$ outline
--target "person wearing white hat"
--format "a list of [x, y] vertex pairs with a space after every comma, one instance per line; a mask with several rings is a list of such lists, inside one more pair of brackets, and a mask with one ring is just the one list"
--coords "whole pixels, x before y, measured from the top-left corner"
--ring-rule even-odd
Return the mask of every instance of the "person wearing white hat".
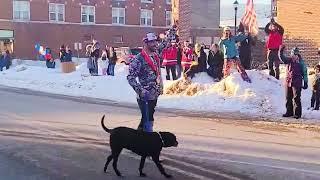
[[[153, 33], [147, 33], [143, 40], [144, 46], [142, 52], [132, 59], [129, 65], [129, 73], [127, 79], [129, 83], [137, 94], [137, 101], [142, 115], [140, 123], [138, 129], [147, 132], [153, 132], [153, 127], [154, 117], [153, 117], [157, 103], [158, 97], [162, 94], [163, 90], [163, 84], [161, 76], [160, 59], [156, 53], [157, 49], [157, 36]], [[138, 81], [136, 80], [138, 77]]]
[[224, 78], [225, 78], [230, 75], [230, 71], [233, 64], [235, 64], [236, 65], [238, 70], [241, 74], [242, 79], [247, 82], [251, 83], [251, 79], [248, 76], [239, 59], [239, 53], [236, 47], [236, 43], [244, 40], [248, 37], [247, 36], [243, 34], [238, 34], [240, 35], [233, 36], [229, 27], [224, 27], [223, 31], [223, 35], [219, 43], [219, 46], [224, 56]]

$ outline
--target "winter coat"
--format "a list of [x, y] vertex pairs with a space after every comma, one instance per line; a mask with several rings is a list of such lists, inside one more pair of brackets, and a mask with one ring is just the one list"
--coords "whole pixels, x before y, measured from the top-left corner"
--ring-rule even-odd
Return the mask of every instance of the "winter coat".
[[304, 61], [301, 56], [299, 56], [299, 60], [296, 62], [290, 57], [285, 57], [282, 53], [281, 57], [282, 61], [286, 64], [287, 64], [287, 71], [285, 85], [288, 87], [302, 88], [302, 83], [304, 80], [304, 83], [308, 83], [308, 75], [307, 68]]
[[116, 64], [117, 60], [117, 57], [116, 52], [113, 52], [111, 57], [109, 59], [109, 64]]
[[177, 57], [178, 51], [177, 47], [173, 46], [172, 47], [166, 48], [162, 51], [162, 56], [163, 60], [162, 65], [165, 66], [173, 66], [177, 65]]
[[[203, 48], [201, 48], [200, 53], [200, 55], [197, 60], [198, 60], [198, 72], [205, 72], [207, 69], [207, 57], [206, 53], [205, 53]], [[195, 54], [195, 56], [199, 56], [197, 55]]]
[[52, 55], [49, 53], [48, 52], [45, 56], [46, 61], [50, 61], [53, 60]]
[[190, 48], [185, 48], [187, 47], [183, 48], [182, 54], [182, 58], [181, 63], [182, 67], [186, 68], [190, 68], [192, 64], [193, 58], [193, 50]]
[[224, 60], [222, 53], [219, 51], [216, 53], [214, 53], [214, 52], [210, 50], [208, 56], [208, 63], [210, 67], [217, 68], [221, 68], [221, 69], [223, 68]]
[[[159, 97], [163, 90], [163, 88], [162, 79], [160, 83], [156, 81], [158, 76], [156, 73], [149, 65], [140, 52], [136, 57], [132, 59], [129, 65], [129, 73], [127, 77], [127, 79], [129, 83], [137, 94], [139, 99], [143, 97], [148, 99], [144, 99], [146, 100], [155, 100]], [[154, 60], [153, 60], [157, 67], [160, 72], [160, 62], [158, 63]], [[160, 75], [160, 80], [161, 78], [161, 73]], [[138, 78], [138, 81], [135, 79]]]
[[320, 74], [316, 74], [313, 76], [315, 76], [313, 81], [312, 84], [312, 90], [318, 92], [320, 92]]
[[66, 62], [66, 52], [63, 48], [63, 50], [60, 50], [59, 58], [61, 62]]
[[239, 53], [237, 49], [236, 44], [237, 42], [241, 42], [245, 40], [247, 37], [246, 35], [240, 34], [236, 36], [231, 36], [230, 38], [226, 39], [221, 39], [219, 43], [219, 46], [224, 55], [224, 59], [228, 59], [239, 58]]
[[275, 50], [279, 49], [280, 45], [282, 45], [283, 41], [283, 37], [284, 31], [283, 27], [276, 23], [275, 22], [275, 26], [279, 29], [278, 30], [272, 31], [269, 29], [269, 27], [271, 24], [272, 23], [268, 23], [265, 28], [265, 31], [268, 36], [267, 42], [266, 45], [267, 49], [275, 49]]
[[91, 57], [99, 58], [100, 56], [100, 45], [97, 41], [97, 43], [93, 44], [91, 54], [90, 53]]
[[241, 57], [251, 58], [251, 51], [252, 53], [251, 48], [254, 44], [255, 46], [255, 41], [251, 35], [250, 35], [243, 41], [241, 41], [239, 49], [239, 54], [241, 59]]
[[65, 61], [68, 62], [72, 62], [72, 52], [70, 49], [69, 51], [65, 53]]

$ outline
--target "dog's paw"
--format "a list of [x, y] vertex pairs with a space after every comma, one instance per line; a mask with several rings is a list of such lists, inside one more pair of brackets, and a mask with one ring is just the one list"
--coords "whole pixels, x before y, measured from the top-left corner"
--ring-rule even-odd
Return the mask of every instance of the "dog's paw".
[[173, 178], [173, 176], [168, 174], [166, 174], [165, 177], [168, 178]]
[[140, 177], [146, 177], [148, 176], [144, 173], [140, 173]]
[[107, 168], [104, 168], [103, 171], [105, 173], [107, 173]]

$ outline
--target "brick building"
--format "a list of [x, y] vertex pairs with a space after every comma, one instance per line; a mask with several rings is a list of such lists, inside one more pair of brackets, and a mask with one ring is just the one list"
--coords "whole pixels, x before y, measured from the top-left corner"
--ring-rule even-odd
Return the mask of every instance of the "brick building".
[[[122, 46], [141, 46], [141, 40], [144, 34], [151, 31], [158, 33], [164, 32], [171, 24], [171, 0], [1, 0], [0, 13], [0, 50], [9, 49], [14, 52], [15, 57], [34, 59], [37, 54], [34, 47], [36, 43], [40, 43], [43, 47], [51, 47], [56, 55], [59, 47], [62, 43], [70, 45], [73, 49], [75, 43], [82, 43], [82, 48], [94, 38], [100, 41], [102, 45], [106, 44], [117, 47]], [[81, 53], [83, 55], [84, 51], [82, 49]]]
[[181, 40], [189, 40], [193, 42], [197, 42], [204, 43], [208, 45], [214, 42], [217, 42], [220, 35], [220, 28], [219, 30], [220, 22], [220, 0], [173, 0], [173, 17], [174, 21], [178, 21], [179, 33]]
[[317, 54], [320, 47], [320, 10], [319, 12], [320, 1], [318, 0], [272, 0], [273, 6], [274, 15], [276, 15], [278, 21], [285, 29], [285, 44], [290, 48], [297, 46], [301, 49], [303, 55], [309, 64], [315, 64], [319, 62], [320, 56]]

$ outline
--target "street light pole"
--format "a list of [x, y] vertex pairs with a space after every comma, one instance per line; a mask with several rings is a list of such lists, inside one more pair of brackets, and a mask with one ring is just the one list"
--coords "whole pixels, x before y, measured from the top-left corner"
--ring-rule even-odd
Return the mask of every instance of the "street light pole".
[[235, 0], [235, 2], [233, 4], [235, 12], [235, 19], [234, 30], [235, 34], [234, 32], [235, 36], [237, 32], [237, 14], [238, 6], [239, 4], [237, 0]]

